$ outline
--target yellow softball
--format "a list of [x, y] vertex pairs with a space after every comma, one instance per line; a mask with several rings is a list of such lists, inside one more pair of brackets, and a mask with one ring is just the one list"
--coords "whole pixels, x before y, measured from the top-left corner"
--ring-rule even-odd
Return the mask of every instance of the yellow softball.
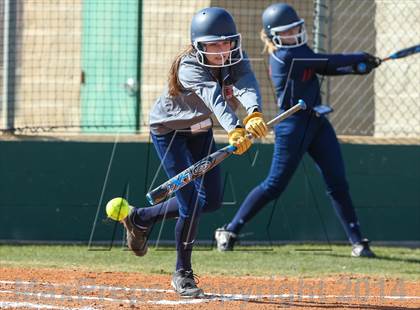
[[111, 199], [107, 204], [106, 207], [106, 212], [108, 217], [116, 221], [120, 221], [124, 219], [128, 214], [131, 208], [128, 203], [124, 198], [119, 197]]

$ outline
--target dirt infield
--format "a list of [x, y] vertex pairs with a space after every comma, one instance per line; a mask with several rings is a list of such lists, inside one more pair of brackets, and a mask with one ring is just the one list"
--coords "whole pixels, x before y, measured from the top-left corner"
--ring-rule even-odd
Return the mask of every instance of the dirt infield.
[[239, 277], [209, 276], [201, 277], [199, 286], [203, 288], [206, 294], [203, 299], [181, 299], [170, 288], [170, 275], [146, 275], [139, 273], [94, 272], [76, 270], [0, 268], [0, 308], [21, 309], [178, 309], [282, 309], [286, 308], [299, 309], [420, 309], [420, 283], [405, 280], [356, 276], [341, 276], [316, 279], [305, 278], [269, 277]]

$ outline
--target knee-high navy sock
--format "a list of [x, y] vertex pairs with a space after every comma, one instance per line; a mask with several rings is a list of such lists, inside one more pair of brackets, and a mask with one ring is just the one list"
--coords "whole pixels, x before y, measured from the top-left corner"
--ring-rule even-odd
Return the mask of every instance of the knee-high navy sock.
[[328, 193], [331, 199], [332, 204], [340, 220], [350, 242], [353, 244], [361, 241], [361, 235], [360, 228], [357, 216], [349, 193], [347, 190], [341, 190], [337, 191], [333, 191]]
[[227, 226], [227, 230], [237, 233], [241, 230], [244, 225], [251, 219], [269, 202], [274, 198], [269, 197], [262, 187], [263, 186], [257, 186], [250, 192], [235, 215], [233, 219]]
[[168, 200], [151, 207], [142, 208], [136, 209], [135, 215], [132, 218], [135, 224], [140, 227], [149, 227], [165, 218], [166, 219], [175, 218], [179, 216], [179, 208], [178, 203], [175, 197]]
[[175, 234], [177, 254], [176, 271], [181, 269], [188, 270], [192, 270], [191, 262], [191, 258], [193, 246], [195, 239], [197, 231], [198, 223], [198, 217], [193, 218], [195, 219], [189, 218], [179, 217], [176, 224], [175, 229]]

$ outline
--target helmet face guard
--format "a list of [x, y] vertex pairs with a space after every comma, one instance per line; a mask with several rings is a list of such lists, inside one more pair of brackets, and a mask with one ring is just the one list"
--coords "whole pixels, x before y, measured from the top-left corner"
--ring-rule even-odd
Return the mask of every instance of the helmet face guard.
[[[196, 51], [196, 57], [198, 62], [203, 65], [209, 67], [225, 67], [234, 65], [238, 63], [243, 59], [243, 55], [241, 45], [241, 36], [239, 33], [237, 34], [225, 37], [201, 38], [198, 39], [193, 42], [193, 45]], [[219, 41], [230, 41], [232, 46], [229, 51], [225, 52], [209, 52], [205, 50], [205, 43], [218, 42]], [[216, 64], [208, 64], [206, 56], [211, 56], [213, 55], [217, 55], [221, 57], [223, 61], [220, 65]], [[227, 57], [224, 55], [228, 53]]]
[[[230, 13], [223, 8], [215, 7], [211, 7], [203, 9], [194, 15], [191, 24], [191, 42], [196, 51], [196, 55], [198, 62], [204, 66], [211, 67], [223, 67], [235, 65], [241, 61], [243, 57], [241, 46], [241, 35], [237, 31], [235, 23]], [[231, 47], [229, 51], [221, 52], [210, 52], [206, 51], [205, 46], [206, 43], [218, 42], [219, 41], [231, 41]], [[216, 56], [216, 55], [221, 57], [222, 61], [218, 64], [210, 64], [206, 56]]]
[[[307, 43], [307, 34], [305, 25], [303, 19], [300, 21], [289, 25], [272, 28], [270, 31], [270, 34], [272, 38], [272, 41], [275, 46], [279, 48], [293, 48], [301, 46]], [[300, 26], [299, 34], [289, 36], [281, 35], [280, 33], [288, 30]], [[282, 42], [292, 40], [295, 42], [286, 44]]]
[[[294, 48], [303, 45], [307, 43], [307, 34], [303, 19], [300, 19], [293, 7], [286, 3], [277, 3], [271, 5], [263, 12], [262, 19], [265, 34], [274, 44], [277, 48]], [[281, 33], [296, 27], [299, 27], [299, 33], [295, 35], [281, 35]]]

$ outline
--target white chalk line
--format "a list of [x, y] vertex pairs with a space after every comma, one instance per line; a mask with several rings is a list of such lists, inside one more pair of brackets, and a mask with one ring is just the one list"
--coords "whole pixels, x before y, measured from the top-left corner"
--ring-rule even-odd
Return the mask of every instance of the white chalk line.
[[[10, 290], [0, 290], [0, 294], [14, 294], [30, 296], [34, 296], [40, 298], [77, 300], [90, 300], [114, 302], [133, 304], [163, 304], [168, 305], [191, 304], [205, 303], [215, 301], [246, 301], [262, 299], [286, 299], [293, 300], [310, 299], [319, 300], [326, 299], [349, 300], [360, 300], [365, 301], [368, 299], [381, 299], [404, 300], [420, 300], [420, 296], [380, 295], [359, 296], [351, 295], [314, 295], [292, 294], [269, 294], [255, 295], [206, 293], [204, 298], [173, 300], [153, 300], [143, 301], [136, 299], [124, 299], [104, 297], [77, 295], [71, 295], [27, 292]], [[78, 288], [93, 290], [135, 292], [169, 293], [174, 294], [173, 290], [142, 288], [136, 288], [96, 285], [82, 285]], [[44, 283], [25, 281], [0, 281], [0, 284], [29, 284], [44, 285], [58, 287], [69, 287], [68, 285], [53, 283]], [[74, 288], [78, 286], [71, 286]]]
[[104, 290], [117, 291], [136, 292], [171, 293], [176, 293], [172, 290], [164, 289], [136, 288], [124, 287], [120, 287], [101, 285], [70, 285], [59, 283], [55, 283], [27, 281], [10, 281], [0, 280], [0, 284], [14, 284], [21, 288], [21, 284], [35, 286], [35, 285], [48, 286], [58, 287], [71, 288], [80, 288], [86, 290]]
[[53, 299], [65, 301], [75, 300], [80, 301], [84, 300], [95, 301], [105, 301], [110, 302], [123, 303], [133, 305], [141, 304], [172, 305], [191, 304], [195, 304], [207, 302], [214, 301], [214, 299], [201, 299], [167, 300], [159, 300], [155, 301], [151, 300], [146, 301], [142, 301], [135, 299], [121, 299], [105, 297], [88, 296], [78, 295], [53, 294], [38, 292], [40, 293], [26, 292], [21, 292], [5, 290], [0, 290], [0, 294], [10, 294], [28, 296], [32, 297], [41, 298]]
[[47, 309], [68, 310], [95, 310], [95, 308], [89, 307], [75, 308], [63, 307], [51, 305], [42, 304], [38, 304], [26, 302], [14, 302], [0, 301], [0, 308], [4, 309], [13, 308], [11, 309], [22, 308], [26, 308], [43, 309]]

